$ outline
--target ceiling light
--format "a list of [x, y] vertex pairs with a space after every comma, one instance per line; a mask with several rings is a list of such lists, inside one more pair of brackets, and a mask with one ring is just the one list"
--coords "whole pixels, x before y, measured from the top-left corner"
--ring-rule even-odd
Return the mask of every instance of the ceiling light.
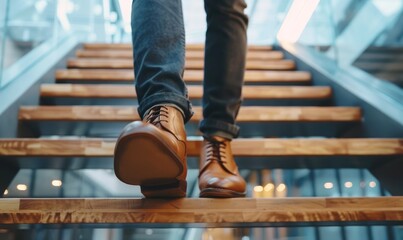
[[70, 1], [68, 0], [60, 0], [60, 1], [57, 6], [57, 16], [60, 23], [64, 30], [68, 31], [71, 29], [71, 25], [69, 20], [67, 16], [67, 11], [69, 8], [68, 6]]
[[377, 184], [376, 183], [375, 181], [371, 181], [370, 183], [369, 181], [369, 187], [374, 188], [375, 188]]
[[324, 188], [327, 189], [332, 189], [333, 187], [333, 183], [331, 182], [328, 182], [324, 183]]
[[39, 0], [41, 1], [37, 1], [34, 5], [35, 9], [39, 12], [42, 13], [47, 6], [48, 5], [47, 1], [43, 0]]
[[348, 181], [344, 183], [344, 186], [347, 188], [351, 188], [353, 186], [352, 182]]
[[58, 187], [62, 186], [62, 181], [60, 180], [52, 180], [51, 185], [52, 183], [52, 186]]
[[381, 0], [373, 0], [372, 2], [373, 6], [374, 4], [383, 15], [388, 17], [392, 15], [396, 14], [400, 12], [402, 7], [402, 1], [400, 0], [387, 0], [389, 1]]
[[282, 192], [286, 190], [286, 185], [283, 183], [282, 183], [278, 185], [276, 189], [277, 192]]
[[254, 189], [255, 192], [262, 192], [263, 191], [263, 187], [261, 186], [255, 186]]
[[16, 186], [17, 190], [22, 191], [26, 191], [27, 189], [27, 185], [23, 184], [19, 184]]
[[269, 183], [265, 185], [264, 190], [264, 191], [268, 192], [274, 190], [274, 184], [273, 183]]
[[7, 189], [4, 191], [4, 195], [8, 195], [8, 193], [9, 193]]
[[294, 0], [289, 10], [277, 35], [277, 39], [280, 41], [284, 41], [294, 43], [298, 41], [318, 5], [321, 0]]

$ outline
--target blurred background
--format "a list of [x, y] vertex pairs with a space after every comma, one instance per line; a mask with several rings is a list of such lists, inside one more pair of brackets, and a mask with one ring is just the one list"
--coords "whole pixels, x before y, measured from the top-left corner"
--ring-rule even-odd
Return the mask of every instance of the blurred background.
[[[295, 47], [303, 47], [334, 64], [347, 71], [354, 69], [354, 74], [362, 81], [366, 81], [368, 86], [403, 104], [402, 94], [403, 80], [403, 0], [307, 0], [247, 0], [249, 21], [248, 38], [249, 44], [262, 45], [291, 44]], [[105, 42], [118, 43], [131, 41], [130, 14], [132, 1], [126, 0], [0, 0], [0, 89], [6, 87], [22, 72], [26, 71], [38, 61], [59, 50], [59, 46], [73, 39], [77, 42]], [[197, 228], [177, 229], [149, 228], [97, 229], [75, 226], [64, 229], [49, 229], [38, 227], [17, 230], [10, 239], [26, 239], [33, 235], [37, 239], [117, 239], [243, 239], [314, 239], [318, 240], [347, 239], [374, 240], [380, 239], [403, 240], [403, 227], [385, 226], [306, 227], [290, 228], [271, 228], [209, 229]], [[389, 195], [369, 172], [363, 169], [291, 169], [255, 170], [251, 169], [241, 173], [248, 179], [248, 195], [255, 197], [281, 197], [350, 196], [382, 196]], [[141, 197], [139, 189], [119, 182], [114, 175], [113, 170], [21, 170], [3, 195], [10, 197]], [[200, 43], [204, 41], [206, 27], [203, 1], [183, 0], [186, 35], [187, 43]], [[189, 180], [194, 182], [197, 177], [197, 170], [189, 170]], [[292, 11], [299, 4], [305, 4], [304, 10]], [[198, 197], [198, 188], [191, 189], [191, 196]], [[0, 239], [8, 239], [9, 234], [2, 235], [0, 228]]]
[[[292, 12], [299, 18], [290, 17], [291, 21], [284, 22], [294, 1], [296, 6], [305, 1], [277, 0], [247, 0], [248, 7], [246, 11], [250, 20], [248, 34], [249, 44], [275, 45], [279, 40], [295, 42], [313, 48], [342, 65], [348, 66], [352, 65], [377, 77], [402, 87], [402, 72], [403, 16], [402, 12], [403, 4], [402, 0], [310, 0], [305, 8], [306, 12]], [[6, 85], [16, 71], [22, 67], [20, 63], [27, 63], [24, 58], [39, 58], [50, 51], [69, 36], [73, 35], [81, 41], [92, 42], [130, 42], [131, 36], [130, 20], [131, 0], [89, 0], [85, 1], [69, 0], [2, 0], [0, 4], [0, 76], [2, 86]], [[183, 0], [183, 6], [187, 37], [187, 43], [204, 42], [206, 28], [203, 1]]]

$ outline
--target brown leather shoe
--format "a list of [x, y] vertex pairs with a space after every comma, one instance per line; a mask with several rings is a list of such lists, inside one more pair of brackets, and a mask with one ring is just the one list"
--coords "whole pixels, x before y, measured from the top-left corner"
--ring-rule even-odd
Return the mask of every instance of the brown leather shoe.
[[233, 197], [244, 197], [246, 194], [246, 184], [244, 179], [240, 175], [232, 154], [230, 142], [229, 140], [219, 137], [205, 138], [201, 152], [200, 161], [199, 185], [200, 191], [200, 197], [230, 198]]
[[145, 116], [143, 121], [136, 121], [126, 126], [117, 141], [114, 157], [114, 167], [116, 176], [123, 182], [134, 185], [140, 185], [142, 193], [147, 197], [186, 197], [186, 176], [187, 172], [186, 159], [186, 135], [184, 125], [184, 120], [181, 112], [174, 107], [166, 106], [158, 106], [151, 109], [149, 113]]

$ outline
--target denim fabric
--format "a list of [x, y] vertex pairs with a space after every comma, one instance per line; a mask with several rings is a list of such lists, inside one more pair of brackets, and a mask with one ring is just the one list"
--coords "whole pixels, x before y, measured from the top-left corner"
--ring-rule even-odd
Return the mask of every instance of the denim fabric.
[[[133, 0], [132, 9], [132, 30], [133, 48], [136, 82], [136, 88], [139, 104], [139, 113], [141, 117], [152, 106], [164, 103], [176, 104], [185, 114], [185, 122], [190, 119], [192, 112], [183, 78], [185, 54], [185, 36], [181, 0]], [[204, 73], [203, 119], [200, 124], [200, 130], [206, 135], [216, 134], [234, 137], [238, 137], [239, 127], [234, 123], [241, 104], [241, 93], [245, 67], [246, 45], [246, 32], [248, 20], [244, 12], [246, 5], [244, 0], [205, 0], [205, 10], [207, 14], [207, 24]]]
[[132, 6], [132, 37], [136, 84], [136, 88], [139, 104], [138, 110], [141, 117], [150, 107], [163, 103], [169, 103], [174, 104], [181, 108], [185, 114], [186, 121], [190, 119], [191, 115], [191, 108], [187, 96], [187, 90], [183, 81], [183, 77], [185, 56], [185, 36], [182, 12], [181, 0], [134, 0]]

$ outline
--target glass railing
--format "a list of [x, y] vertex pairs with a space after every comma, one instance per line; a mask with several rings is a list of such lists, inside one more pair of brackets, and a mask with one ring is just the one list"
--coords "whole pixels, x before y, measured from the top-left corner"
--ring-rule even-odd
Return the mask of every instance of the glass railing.
[[[370, 76], [367, 80], [368, 85], [378, 88], [382, 86], [393, 91], [403, 93], [403, 1], [399, 0], [322, 0], [318, 4], [306, 27], [297, 42], [298, 44], [311, 47], [335, 61], [340, 68], [347, 69], [358, 68]], [[374, 78], [381, 81], [373, 81]]]
[[59, 44], [67, 38], [74, 36], [80, 41], [114, 41], [119, 32], [119, 16], [115, 1], [105, 0], [79, 1], [80, 0], [4, 0], [0, 2], [0, 89], [11, 82], [20, 74], [26, 70], [42, 58], [53, 51]]

